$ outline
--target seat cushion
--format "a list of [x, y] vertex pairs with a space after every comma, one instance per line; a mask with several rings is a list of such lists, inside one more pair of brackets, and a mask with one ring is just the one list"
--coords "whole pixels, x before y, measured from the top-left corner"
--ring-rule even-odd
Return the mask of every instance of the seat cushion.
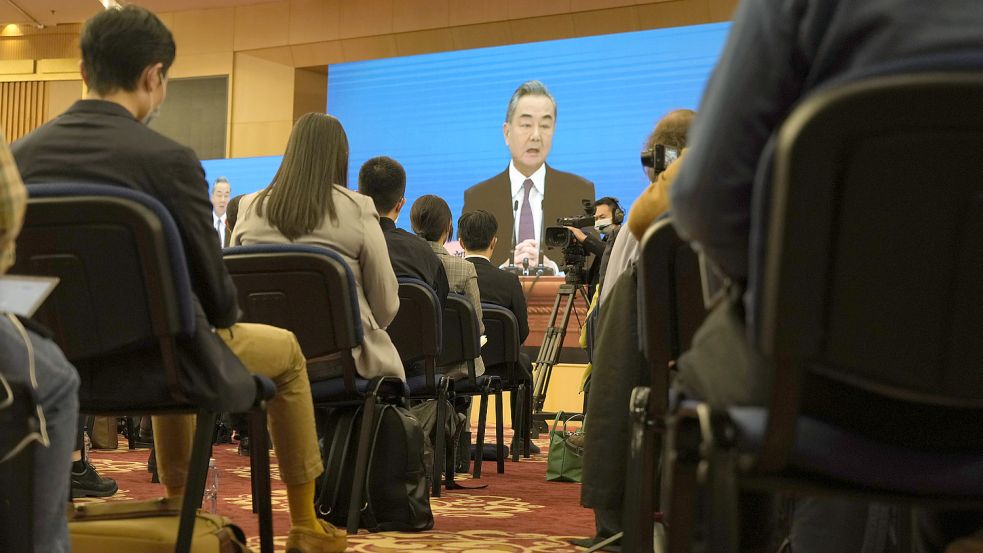
[[454, 392], [460, 394], [480, 394], [486, 383], [493, 389], [501, 386], [501, 379], [499, 376], [487, 375], [478, 376], [473, 382], [467, 378], [454, 381]]
[[[932, 494], [970, 497], [983, 495], [983, 452], [975, 455], [907, 449], [899, 446], [881, 443], [864, 436], [845, 431], [815, 418], [800, 417], [796, 430], [796, 441], [792, 453], [790, 463], [794, 468], [821, 477], [888, 491], [917, 494]], [[738, 450], [751, 453], [760, 450], [764, 437], [768, 412], [766, 408], [740, 407], [727, 410], [739, 431]]]
[[[346, 390], [343, 378], [339, 377], [311, 383], [311, 392], [314, 403], [327, 403], [362, 399], [367, 392], [372, 380], [355, 377], [356, 394], [351, 394]], [[405, 384], [387, 380], [382, 384], [381, 393], [388, 396], [400, 394], [404, 396], [409, 394]], [[402, 385], [402, 391], [395, 388]]]
[[[427, 386], [426, 379], [426, 375], [420, 374], [419, 375], [409, 376], [408, 375], [406, 383], [410, 396], [435, 394], [436, 390]], [[442, 381], [446, 380], [446, 376], [442, 374], [437, 374], [435, 379], [437, 387], [440, 387]]]

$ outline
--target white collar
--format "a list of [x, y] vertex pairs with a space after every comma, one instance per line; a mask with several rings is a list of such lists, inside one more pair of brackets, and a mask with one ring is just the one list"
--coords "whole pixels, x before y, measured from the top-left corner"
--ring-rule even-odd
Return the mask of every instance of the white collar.
[[479, 258], [484, 259], [490, 262], [490, 258], [482, 255], [476, 254], [470, 254], [465, 256], [465, 259], [472, 258]]
[[522, 190], [524, 181], [528, 178], [532, 180], [534, 189], [538, 191], [540, 194], [544, 194], [544, 187], [546, 168], [546, 164], [541, 165], [533, 174], [527, 177], [520, 172], [515, 166], [513, 161], [510, 161], [509, 168], [509, 174], [511, 185], [512, 196], [515, 197]]
[[218, 215], [213, 211], [213, 220], [216, 221], [225, 221], [227, 213], [220, 216]]

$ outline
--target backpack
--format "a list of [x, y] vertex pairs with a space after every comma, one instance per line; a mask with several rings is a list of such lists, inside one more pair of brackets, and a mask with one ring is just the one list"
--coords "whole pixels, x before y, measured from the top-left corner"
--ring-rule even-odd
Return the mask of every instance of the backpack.
[[[372, 430], [367, 475], [363, 490], [363, 509], [360, 516], [360, 526], [371, 531], [422, 531], [432, 529], [434, 522], [429, 500], [430, 489], [425, 459], [425, 439], [420, 423], [403, 407], [385, 404], [376, 406], [375, 426]], [[357, 444], [362, 417], [362, 407], [335, 409], [329, 414], [322, 427], [323, 447], [322, 456], [325, 468], [316, 502], [318, 515], [341, 528], [346, 525], [352, 483], [354, 476]]]

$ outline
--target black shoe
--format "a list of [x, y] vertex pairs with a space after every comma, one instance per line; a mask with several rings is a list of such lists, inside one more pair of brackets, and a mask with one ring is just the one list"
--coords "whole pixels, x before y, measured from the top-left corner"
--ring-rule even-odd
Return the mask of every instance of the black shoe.
[[[482, 455], [482, 461], [496, 461], [496, 444], [490, 444], [486, 443], [483, 448]], [[508, 446], [503, 446], [503, 458], [509, 458], [510, 451]], [[475, 451], [476, 447], [473, 443], [470, 447], [470, 453], [471, 459], [475, 459]]]
[[[71, 498], [88, 497], [106, 497], [114, 495], [118, 490], [118, 485], [114, 479], [101, 477], [90, 463], [86, 462], [74, 462], [71, 474]], [[79, 468], [83, 469], [79, 472], [76, 472]]]
[[[540, 448], [533, 442], [529, 441], [528, 446], [529, 455], [540, 454], [541, 452]], [[510, 446], [513, 449], [519, 448], [518, 449], [521, 455], [523, 452], [522, 447], [518, 446], [515, 440], [513, 440]]]

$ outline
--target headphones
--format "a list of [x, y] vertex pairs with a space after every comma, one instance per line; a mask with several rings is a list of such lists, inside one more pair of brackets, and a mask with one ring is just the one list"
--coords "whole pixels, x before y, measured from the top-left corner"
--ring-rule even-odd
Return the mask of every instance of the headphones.
[[607, 200], [614, 203], [614, 206], [612, 212], [612, 222], [616, 225], [621, 225], [624, 220], [625, 213], [621, 207], [618, 199], [614, 197], [603, 197], [595, 202], [595, 206], [603, 203]]

